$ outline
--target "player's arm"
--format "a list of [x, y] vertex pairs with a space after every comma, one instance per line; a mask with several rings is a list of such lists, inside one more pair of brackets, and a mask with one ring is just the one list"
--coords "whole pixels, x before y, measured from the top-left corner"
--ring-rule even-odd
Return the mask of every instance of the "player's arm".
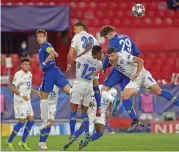
[[16, 86], [12, 85], [11, 88], [12, 92], [20, 96], [26, 101], [30, 100], [28, 98], [28, 97], [19, 92], [18, 88]]
[[71, 66], [74, 52], [75, 52], [75, 48], [72, 47], [71, 46], [67, 56], [67, 66]]
[[137, 70], [136, 75], [138, 76], [140, 73], [144, 65], [144, 60], [138, 57], [134, 57], [134, 63], [137, 63], [138, 67], [137, 65]]
[[31, 91], [39, 96], [40, 96], [40, 92], [32, 88]]
[[58, 57], [58, 54], [53, 48], [49, 47], [46, 49], [46, 51], [49, 55], [45, 61], [43, 62], [47, 63], [53, 59], [53, 58]]

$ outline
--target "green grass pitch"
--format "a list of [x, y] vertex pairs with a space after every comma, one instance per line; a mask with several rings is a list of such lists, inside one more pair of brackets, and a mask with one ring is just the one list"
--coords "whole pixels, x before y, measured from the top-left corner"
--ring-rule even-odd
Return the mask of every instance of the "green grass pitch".
[[[84, 150], [89, 151], [179, 151], [179, 135], [177, 134], [136, 134], [134, 133], [130, 134], [126, 134], [123, 133], [119, 134], [113, 134], [115, 135], [106, 134], [100, 139], [94, 142], [90, 142], [88, 146], [84, 148]], [[68, 136], [49, 136], [47, 143], [49, 150], [60, 151], [66, 142], [67, 142]], [[38, 143], [39, 137], [37, 136], [31, 136], [27, 139], [27, 143], [29, 147], [30, 147], [32, 151], [39, 151]], [[17, 144], [20, 139], [20, 137], [16, 137], [14, 141], [13, 140], [14, 149], [18, 151], [25, 150], [17, 145]], [[8, 149], [5, 144], [7, 139], [7, 137], [2, 137], [1, 140], [1, 150], [3, 151], [7, 151]], [[78, 149], [78, 144], [82, 138], [82, 137], [76, 141], [68, 150], [71, 151], [77, 151]]]

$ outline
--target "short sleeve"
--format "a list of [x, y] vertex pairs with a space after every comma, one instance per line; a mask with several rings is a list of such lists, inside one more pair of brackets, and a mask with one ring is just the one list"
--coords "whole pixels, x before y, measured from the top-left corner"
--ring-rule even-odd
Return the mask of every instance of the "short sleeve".
[[102, 70], [103, 66], [102, 61], [99, 61], [98, 66], [98, 70]]
[[50, 45], [52, 44], [47, 43], [45, 46], [45, 51], [48, 53], [54, 48]]
[[127, 52], [124, 52], [123, 50], [122, 54], [122, 58], [130, 63], [134, 63], [135, 58], [136, 57], [132, 55]]
[[77, 35], [75, 35], [72, 40], [71, 43], [71, 47], [73, 48], [77, 48]]
[[86, 58], [85, 59], [85, 55], [83, 55], [81, 56], [76, 58], [75, 61], [76, 62], [82, 64], [82, 62], [85, 62]]
[[21, 78], [20, 74], [18, 73], [16, 73], [13, 80], [12, 85], [17, 87], [18, 86], [19, 86]]

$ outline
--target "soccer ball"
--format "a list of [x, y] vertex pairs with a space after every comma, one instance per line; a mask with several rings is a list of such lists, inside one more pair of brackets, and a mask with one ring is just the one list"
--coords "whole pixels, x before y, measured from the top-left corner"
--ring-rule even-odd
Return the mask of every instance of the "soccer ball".
[[132, 14], [137, 17], [141, 17], [145, 15], [145, 7], [141, 4], [135, 4], [132, 8]]

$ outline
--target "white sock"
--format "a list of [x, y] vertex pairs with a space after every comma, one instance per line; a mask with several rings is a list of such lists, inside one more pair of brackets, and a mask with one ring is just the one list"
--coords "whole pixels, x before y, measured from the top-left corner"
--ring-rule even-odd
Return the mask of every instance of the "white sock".
[[42, 122], [47, 122], [48, 120], [48, 100], [41, 100], [40, 103], [41, 115], [41, 119], [44, 121]]
[[103, 98], [107, 100], [112, 101], [115, 99], [110, 93], [106, 91], [102, 91], [102, 93], [101, 94]]

